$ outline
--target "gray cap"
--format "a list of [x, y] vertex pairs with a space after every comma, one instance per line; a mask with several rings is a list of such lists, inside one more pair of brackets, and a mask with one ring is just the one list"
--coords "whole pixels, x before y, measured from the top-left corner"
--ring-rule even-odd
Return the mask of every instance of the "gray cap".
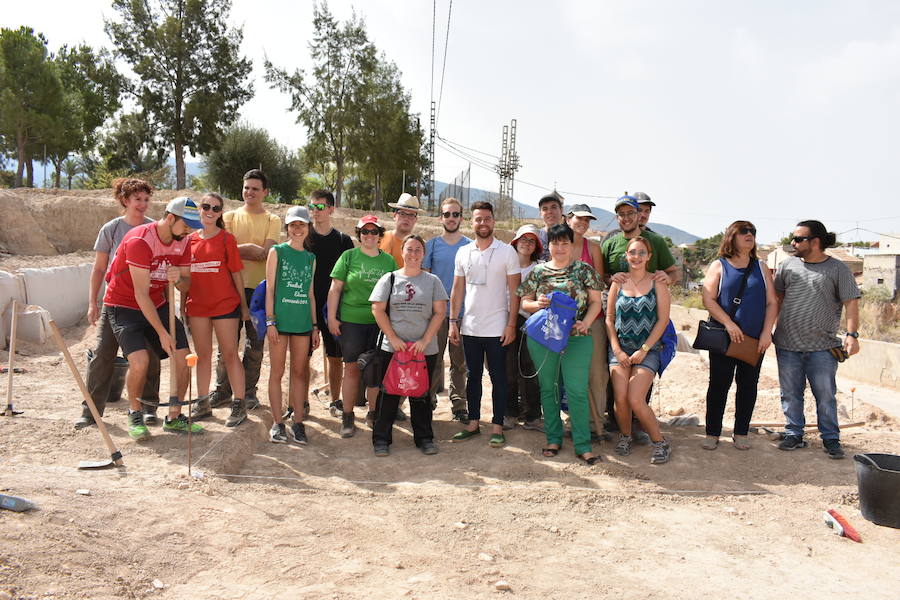
[[293, 222], [298, 221], [309, 224], [310, 220], [308, 210], [305, 206], [293, 206], [287, 210], [285, 218], [285, 226]]
[[593, 220], [596, 220], [596, 218], [593, 214], [590, 208], [587, 204], [576, 204], [571, 206], [566, 216], [588, 217]]
[[638, 204], [648, 204], [651, 206], [657, 206], [651, 199], [649, 195], [643, 192], [637, 192], [632, 195], [637, 200]]

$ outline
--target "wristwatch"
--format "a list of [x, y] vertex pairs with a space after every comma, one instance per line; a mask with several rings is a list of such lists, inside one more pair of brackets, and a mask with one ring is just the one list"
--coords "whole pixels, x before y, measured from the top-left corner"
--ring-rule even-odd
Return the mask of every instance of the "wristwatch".
[[645, 344], [642, 344], [640, 349], [646, 353], [650, 351], [651, 348], [649, 347], [644, 343]]
[[850, 337], [858, 339], [859, 337], [859, 332], [857, 331], [853, 331], [855, 332], [847, 332], [845, 336]]

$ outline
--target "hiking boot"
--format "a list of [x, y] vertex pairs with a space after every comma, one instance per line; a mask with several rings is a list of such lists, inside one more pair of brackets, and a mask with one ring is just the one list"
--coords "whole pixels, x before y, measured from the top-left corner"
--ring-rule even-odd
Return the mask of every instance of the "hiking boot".
[[342, 425], [340, 429], [340, 434], [342, 438], [349, 438], [354, 436], [356, 428], [354, 421], [354, 413], [342, 413]]
[[81, 416], [75, 421], [74, 426], [75, 430], [79, 430], [96, 424], [92, 414], [88, 408], [84, 406]]
[[151, 438], [150, 437], [150, 432], [144, 423], [143, 414], [139, 411], [133, 411], [135, 412], [130, 412], [128, 417], [129, 423], [128, 433], [131, 438], [139, 441]]
[[295, 444], [305, 446], [308, 444], [308, 440], [303, 423], [296, 422], [292, 424], [292, 432]]
[[246, 401], [239, 399], [234, 399], [232, 403], [231, 412], [226, 421], [226, 427], [235, 427], [239, 425], [247, 418]]
[[225, 394], [217, 390], [209, 394], [209, 400], [211, 408], [217, 408], [228, 405], [231, 401], [232, 397], [231, 394]]
[[427, 440], [422, 442], [420, 446], [420, 451], [425, 455], [436, 455], [439, 451], [438, 447], [433, 440]]
[[631, 452], [633, 440], [631, 435], [626, 435], [620, 433], [618, 441], [615, 447], [615, 452], [619, 455], [624, 456], [630, 454]]
[[245, 403], [245, 410], [249, 411], [258, 409], [260, 406], [260, 402], [257, 397], [255, 392], [246, 394]]
[[846, 456], [838, 439], [826, 439], [828, 440], [823, 440], [824, 450], [831, 459], [841, 459]]
[[374, 445], [374, 455], [377, 457], [387, 457], [390, 453], [388, 445], [382, 442]]
[[408, 417], [402, 409], [403, 408], [398, 408], [395, 418], [395, 422], [404, 422], [408, 420]]
[[166, 431], [180, 433], [186, 433], [190, 431], [192, 433], [202, 433], [204, 430], [200, 424], [194, 423], [189, 424], [186, 415], [182, 413], [175, 418], [170, 420], [167, 416], [164, 421], [163, 428]]
[[539, 418], [535, 419], [523, 421], [522, 428], [526, 430], [531, 430], [535, 431], [544, 432], [544, 427], [543, 420]]
[[269, 438], [271, 442], [276, 443], [288, 443], [288, 438], [286, 432], [286, 428], [284, 423], [274, 423], [271, 428], [269, 434]]
[[515, 428], [517, 424], [517, 418], [510, 416], [504, 416], [503, 421], [502, 429], [507, 431]]
[[143, 414], [143, 418], [144, 424], [150, 426], [154, 426], [158, 424], [157, 409], [156, 407], [146, 407], [142, 409]]
[[671, 448], [669, 443], [665, 438], [658, 442], [652, 442], [652, 451], [650, 461], [651, 464], [662, 464], [668, 462], [671, 455]]
[[777, 449], [789, 451], [807, 447], [807, 442], [800, 436], [789, 434], [784, 437]]
[[457, 421], [464, 425], [469, 424], [470, 421], [467, 410], [456, 410], [458, 411], [453, 411], [453, 415], [451, 421]]
[[212, 416], [213, 414], [209, 395], [197, 398], [193, 408], [192, 417], [193, 420], [200, 420]]
[[366, 424], [370, 429], [374, 429], [376, 418], [376, 411], [368, 411], [365, 420]]

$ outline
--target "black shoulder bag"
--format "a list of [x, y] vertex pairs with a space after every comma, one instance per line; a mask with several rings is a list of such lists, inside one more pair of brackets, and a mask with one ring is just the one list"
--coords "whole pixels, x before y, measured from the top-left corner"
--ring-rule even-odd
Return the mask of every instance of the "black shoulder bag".
[[[699, 320], [697, 335], [692, 345], [695, 350], [706, 350], [720, 354], [726, 354], [731, 341], [730, 337], [725, 327], [710, 317], [707, 321]], [[751, 259], [742, 278], [738, 293], [733, 299], [728, 312], [730, 318], [733, 319], [741, 302], [753, 264]]]

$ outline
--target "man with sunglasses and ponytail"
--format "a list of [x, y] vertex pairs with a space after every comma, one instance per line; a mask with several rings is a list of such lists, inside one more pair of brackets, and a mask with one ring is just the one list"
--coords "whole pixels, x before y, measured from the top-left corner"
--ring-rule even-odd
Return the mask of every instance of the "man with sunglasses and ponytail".
[[[260, 169], [252, 169], [243, 176], [242, 197], [244, 205], [235, 210], [224, 212], [223, 218], [225, 229], [235, 237], [243, 267], [244, 292], [248, 306], [255, 289], [265, 277], [266, 260], [270, 249], [281, 239], [281, 219], [264, 208], [263, 203], [269, 192], [266, 175]], [[242, 360], [245, 373], [245, 390], [240, 390], [234, 395], [243, 402], [234, 402], [231, 412], [235, 415], [260, 407], [256, 388], [259, 378], [263, 355], [264, 340], [259, 340], [252, 322], [245, 321], [245, 342]], [[232, 390], [221, 355], [217, 355], [216, 388], [210, 396], [210, 405], [214, 408], [232, 402]]]
[[[460, 231], [463, 220], [461, 203], [455, 198], [449, 197], [442, 202], [439, 216], [444, 232], [439, 236], [427, 241], [422, 268], [439, 277], [449, 297], [453, 287], [455, 258], [458, 250], [473, 241]], [[464, 351], [461, 345], [450, 344], [449, 348], [450, 362], [450, 382], [449, 395], [453, 419], [468, 424], [468, 416], [466, 394], [466, 367]], [[438, 389], [444, 384], [443, 369], [443, 359], [445, 350], [448, 346], [449, 326], [449, 317], [446, 317], [437, 333], [438, 346], [437, 371], [431, 379], [431, 394], [432, 404], [436, 405]]]
[[[807, 447], [804, 437], [804, 390], [808, 381], [816, 403], [817, 422], [825, 453], [832, 459], [843, 458], [837, 414], [835, 377], [838, 363], [859, 351], [858, 333], [860, 292], [852, 273], [844, 263], [827, 255], [824, 250], [836, 244], [836, 235], [817, 220], [805, 220], [797, 224], [790, 243], [795, 255], [778, 265], [774, 281], [774, 287], [780, 310], [773, 342], [776, 348], [782, 408], [786, 418], [786, 435], [778, 447], [783, 451]], [[846, 310], [846, 332], [842, 338], [838, 335], [842, 309]]]
[[[308, 202], [309, 213], [312, 221], [308, 238], [309, 249], [316, 258], [316, 267], [314, 277], [314, 288], [317, 323], [327, 323], [324, 313], [326, 309], [328, 293], [331, 285], [331, 272], [341, 255], [347, 250], [353, 249], [354, 245], [351, 237], [333, 227], [332, 217], [336, 209], [334, 196], [329, 190], [317, 189], [310, 194]], [[340, 404], [343, 368], [342, 359], [342, 351], [339, 341], [331, 333], [328, 327], [322, 326], [320, 332], [325, 359], [328, 367], [328, 383], [332, 407], [340, 411]]]

